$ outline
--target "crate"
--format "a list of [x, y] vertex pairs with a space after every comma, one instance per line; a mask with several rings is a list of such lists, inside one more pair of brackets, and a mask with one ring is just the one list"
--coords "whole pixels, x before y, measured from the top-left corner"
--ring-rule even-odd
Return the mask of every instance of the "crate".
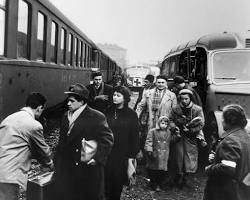
[[54, 200], [55, 198], [54, 193], [55, 195], [55, 181], [53, 177], [53, 172], [48, 172], [40, 174], [28, 179], [27, 188], [27, 200]]

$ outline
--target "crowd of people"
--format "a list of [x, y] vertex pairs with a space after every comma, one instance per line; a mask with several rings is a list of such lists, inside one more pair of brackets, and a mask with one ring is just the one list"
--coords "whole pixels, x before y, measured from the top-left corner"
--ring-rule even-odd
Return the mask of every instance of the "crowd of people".
[[[135, 183], [136, 161], [146, 167], [151, 189], [159, 192], [167, 177], [168, 184], [182, 189], [186, 185], [189, 175], [196, 173], [198, 167], [199, 147], [208, 148], [203, 131], [205, 120], [201, 100], [195, 90], [186, 83], [183, 77], [177, 75], [174, 79], [174, 87], [170, 90], [168, 86], [168, 80], [166, 76], [162, 75], [157, 76], [147, 75], [145, 79], [145, 85], [139, 92], [139, 96], [133, 109], [129, 107], [130, 91], [123, 83], [119, 76], [115, 78], [111, 86], [103, 82], [102, 72], [94, 72], [92, 75], [93, 83], [87, 86], [77, 83], [69, 87], [68, 91], [64, 92], [67, 99], [67, 110], [61, 120], [59, 140], [54, 157], [44, 139], [42, 125], [38, 121], [46, 105], [46, 98], [40, 93], [32, 93], [28, 96], [24, 108], [3, 120], [0, 125], [0, 200], [18, 200], [19, 186], [26, 189], [29, 169], [31, 165], [31, 158], [35, 157], [39, 162], [50, 170], [54, 170], [55, 184], [55, 199], [66, 200], [119, 200], [124, 185]], [[223, 110], [223, 126], [225, 131], [215, 151], [211, 151], [207, 158], [210, 163], [205, 169], [208, 178], [204, 194], [204, 200], [228, 199], [237, 200], [249, 200], [250, 192], [250, 137], [245, 128], [247, 120], [244, 110], [240, 105], [228, 105]]]

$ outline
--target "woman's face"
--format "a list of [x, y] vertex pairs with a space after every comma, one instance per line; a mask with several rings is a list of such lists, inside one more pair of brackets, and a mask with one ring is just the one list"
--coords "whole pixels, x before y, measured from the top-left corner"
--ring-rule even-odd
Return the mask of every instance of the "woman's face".
[[187, 106], [190, 104], [191, 100], [188, 94], [184, 94], [180, 95], [180, 98], [182, 105]]
[[123, 104], [124, 102], [124, 97], [121, 93], [117, 92], [114, 92], [113, 97], [113, 103], [117, 105]]

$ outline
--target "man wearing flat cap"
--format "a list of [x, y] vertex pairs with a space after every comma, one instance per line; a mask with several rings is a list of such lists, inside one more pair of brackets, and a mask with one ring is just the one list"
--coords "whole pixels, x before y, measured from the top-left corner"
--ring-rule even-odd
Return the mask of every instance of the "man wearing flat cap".
[[167, 77], [163, 75], [160, 75], [156, 77], [156, 87], [148, 91], [143, 97], [141, 101], [138, 105], [136, 111], [139, 117], [141, 113], [145, 108], [146, 108], [149, 114], [149, 116], [147, 122], [148, 126], [148, 130], [155, 127], [159, 117], [164, 116], [162, 115], [169, 117], [173, 107], [177, 104], [176, 95], [172, 92], [168, 90], [167, 83]]
[[91, 108], [87, 105], [87, 101], [89, 94], [89, 92], [86, 87], [78, 83], [69, 87], [69, 91], [65, 92], [68, 96], [67, 107], [68, 105], [68, 110], [62, 120], [60, 131], [60, 136], [55, 157], [56, 179], [56, 187], [57, 199], [64, 200], [72, 199], [76, 200], [84, 199], [99, 200], [103, 198], [104, 180], [104, 166], [109, 153], [113, 144], [113, 135], [107, 123], [104, 115], [100, 112]]

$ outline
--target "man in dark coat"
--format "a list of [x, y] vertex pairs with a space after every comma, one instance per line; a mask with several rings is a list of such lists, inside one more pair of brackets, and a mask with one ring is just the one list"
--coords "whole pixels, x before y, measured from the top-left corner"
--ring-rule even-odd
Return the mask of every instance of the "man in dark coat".
[[112, 93], [113, 89], [112, 86], [105, 84], [103, 81], [102, 73], [100, 72], [95, 72], [92, 74], [93, 84], [88, 85], [87, 88], [89, 91], [89, 95], [88, 102], [89, 106], [93, 108], [102, 112], [104, 112], [105, 109], [111, 105], [112, 101]]
[[[107, 123], [105, 116], [101, 113], [89, 107], [86, 103], [89, 91], [82, 84], [77, 84], [72, 86], [71, 85], [69, 92], [64, 92], [68, 94], [68, 108], [69, 110], [63, 118], [60, 130], [60, 138], [55, 157], [56, 175], [56, 183], [57, 199], [64, 200], [100, 200], [103, 198], [104, 182], [104, 165], [113, 144], [113, 135]], [[89, 152], [92, 152], [93, 156], [86, 160], [88, 153], [88, 149], [93, 149]], [[87, 148], [89, 143], [91, 148]]]
[[245, 113], [242, 107], [238, 105], [229, 105], [223, 108], [223, 127], [225, 131], [222, 135], [221, 140], [216, 149], [216, 152], [209, 155], [209, 159], [213, 163], [206, 168], [206, 173], [208, 176], [207, 184], [205, 189], [204, 200], [248, 200], [250, 196], [250, 137], [248, 132], [246, 131], [245, 126], [247, 125], [247, 121]]

